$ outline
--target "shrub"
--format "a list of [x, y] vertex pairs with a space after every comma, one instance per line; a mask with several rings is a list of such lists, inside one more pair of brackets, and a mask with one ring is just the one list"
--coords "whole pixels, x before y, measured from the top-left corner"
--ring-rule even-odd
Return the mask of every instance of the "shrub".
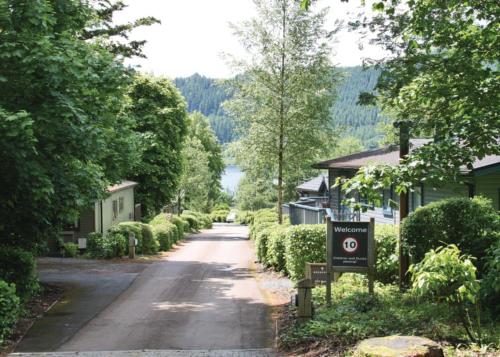
[[267, 266], [269, 262], [267, 258], [268, 250], [268, 242], [269, 236], [277, 224], [270, 224], [267, 228], [260, 230], [255, 239], [255, 244], [258, 261]]
[[78, 245], [74, 243], [70, 242], [68, 242], [63, 244], [63, 253], [64, 257], [68, 257], [73, 258], [77, 256], [78, 254]]
[[183, 220], [178, 216], [173, 215], [170, 217], [170, 221], [177, 227], [177, 233], [175, 241], [176, 242], [179, 240], [183, 239], [185, 230], [185, 226], [186, 224], [184, 220]]
[[307, 262], [322, 263], [326, 262], [326, 226], [321, 224], [322, 225], [298, 225], [292, 226], [287, 230], [286, 245], [286, 252], [285, 256], [286, 262], [286, 269], [290, 276], [294, 280], [298, 280], [304, 277], [305, 263]]
[[383, 283], [395, 283], [398, 279], [399, 263], [398, 240], [399, 228], [397, 225], [383, 224], [376, 224], [375, 229], [376, 253], [376, 272], [375, 279]]
[[213, 208], [212, 210], [215, 211], [230, 211], [230, 208], [228, 204], [226, 203], [217, 203]]
[[128, 246], [129, 246], [128, 242], [130, 233], [134, 233], [135, 238], [138, 242], [136, 248], [136, 254], [144, 254], [143, 249], [144, 245], [143, 240], [143, 232], [142, 227], [140, 222], [126, 221], [128, 222], [122, 222], [115, 226], [111, 227], [108, 233], [113, 230], [122, 234], [126, 241], [126, 252], [128, 252]]
[[495, 316], [500, 317], [500, 304], [497, 303], [500, 301], [500, 240], [496, 240], [498, 241], [488, 249], [486, 253], [485, 266], [485, 274], [481, 284], [481, 299], [484, 306], [491, 310]]
[[153, 226], [158, 224], [162, 224], [168, 221], [167, 214], [163, 213], [160, 213], [152, 219], [149, 223], [149, 224]]
[[252, 211], [238, 211], [236, 218], [236, 220], [239, 224], [246, 225], [253, 223], [254, 214], [256, 214]]
[[272, 228], [268, 238], [267, 249], [267, 260], [270, 266], [271, 266], [277, 271], [286, 272], [286, 262], [285, 258], [286, 250], [286, 246], [287, 232], [288, 226], [284, 225], [278, 225]]
[[187, 222], [190, 229], [190, 231], [196, 232], [200, 228], [201, 224], [196, 216], [192, 214], [188, 214], [183, 212], [181, 216], [181, 218]]
[[39, 291], [39, 286], [36, 271], [36, 263], [35, 259], [31, 253], [16, 247], [6, 246], [0, 246], [0, 278], [8, 283], [14, 283], [16, 287], [16, 293], [24, 303], [29, 300]]
[[474, 326], [471, 322], [468, 309], [468, 304], [475, 304], [479, 296], [480, 285], [476, 277], [476, 269], [469, 256], [463, 255], [455, 244], [443, 247], [439, 247], [435, 250], [431, 250], [425, 254], [424, 258], [420, 263], [410, 266], [409, 272], [412, 274], [412, 292], [417, 296], [428, 297], [437, 302], [444, 301], [449, 303], [451, 307], [458, 306], [467, 318], [461, 319], [464, 326], [470, 338], [474, 342], [480, 342], [473, 332], [474, 328], [479, 328], [479, 326]]
[[4, 339], [10, 335], [20, 313], [20, 300], [18, 296], [16, 296], [16, 289], [15, 284], [9, 284], [2, 280], [0, 280], [0, 345], [3, 343]]
[[109, 229], [107, 234], [104, 238], [101, 233], [90, 233], [87, 240], [87, 249], [91, 257], [95, 258], [99, 258], [110, 259], [116, 257], [121, 257], [126, 253], [128, 238], [125, 237], [119, 227], [115, 226]]
[[159, 243], [153, 233], [152, 228], [149, 224], [141, 223], [140, 224], [141, 228], [142, 240], [142, 250], [143, 254], [155, 254], [158, 252], [159, 248]]
[[[192, 219], [196, 220], [196, 226], [195, 230], [203, 228], [212, 228], [212, 218], [210, 215], [198, 212], [188, 210], [184, 210], [181, 216], [181, 217], [185, 219], [189, 217]], [[189, 222], [191, 227], [192, 223], [190, 222]]]
[[251, 225], [249, 234], [251, 239], [255, 239], [260, 231], [272, 225], [278, 221], [278, 216], [274, 209], [263, 209], [256, 212], [253, 218], [253, 221]]
[[414, 263], [422, 260], [426, 252], [444, 244], [456, 244], [464, 254], [473, 256], [477, 259], [475, 263], [480, 277], [484, 270], [484, 262], [482, 258], [486, 250], [496, 241], [500, 238], [500, 218], [497, 212], [493, 207], [490, 200], [480, 197], [472, 199], [464, 198], [452, 198], [435, 202], [420, 208], [411, 214], [403, 221], [401, 233], [405, 245], [404, 247], [410, 254]]
[[159, 243], [159, 249], [162, 251], [168, 251], [176, 241], [177, 237], [177, 227], [173, 223], [169, 222], [163, 222], [165, 223], [158, 224], [153, 226], [153, 232], [156, 238]]
[[224, 209], [220, 210], [216, 210], [212, 211], [211, 216], [213, 222], [226, 222], [226, 219], [229, 213], [230, 213], [229, 209]]

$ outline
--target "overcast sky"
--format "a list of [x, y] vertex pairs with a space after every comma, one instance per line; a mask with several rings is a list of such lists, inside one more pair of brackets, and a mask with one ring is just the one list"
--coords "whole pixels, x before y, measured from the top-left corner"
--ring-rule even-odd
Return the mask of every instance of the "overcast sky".
[[[147, 43], [144, 51], [148, 59], [134, 59], [128, 62], [133, 65], [139, 65], [142, 71], [151, 72], [157, 75], [165, 75], [171, 78], [188, 76], [196, 72], [210, 77], [221, 78], [228, 77], [234, 74], [221, 57], [221, 53], [225, 52], [242, 56], [244, 53], [228, 26], [229, 22], [238, 23], [253, 16], [255, 12], [252, 0], [125, 0], [129, 7], [116, 16], [115, 22], [120, 23], [146, 16], [154, 16], [161, 20], [161, 24], [134, 30], [133, 39], [146, 39]], [[335, 64], [342, 66], [360, 65], [363, 57], [377, 58], [382, 56], [382, 51], [372, 46], [365, 46], [362, 52], [358, 47], [358, 36], [343, 29], [337, 36], [337, 42], [332, 45], [336, 53], [332, 59]], [[351, 0], [348, 4], [337, 0], [319, 0], [318, 7], [330, 7], [328, 18], [328, 27], [333, 28], [336, 19], [347, 19], [350, 14], [360, 11], [360, 0]]]

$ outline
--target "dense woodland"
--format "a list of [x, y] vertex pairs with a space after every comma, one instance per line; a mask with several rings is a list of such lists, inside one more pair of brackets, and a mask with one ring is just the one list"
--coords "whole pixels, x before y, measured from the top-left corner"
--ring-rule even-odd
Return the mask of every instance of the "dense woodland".
[[[337, 100], [331, 111], [332, 120], [336, 126], [343, 129], [346, 135], [353, 136], [360, 139], [367, 148], [376, 147], [381, 134], [377, 130], [377, 124], [384, 119], [376, 106], [362, 106], [357, 104], [359, 93], [373, 90], [381, 71], [372, 68], [364, 69], [360, 66], [352, 67], [340, 68], [338, 72], [342, 79], [337, 91]], [[177, 78], [174, 82], [188, 102], [188, 110], [192, 112], [197, 110], [209, 117], [211, 125], [221, 143], [227, 143], [235, 140], [234, 125], [232, 120], [226, 116], [221, 106], [224, 101], [231, 98], [231, 94], [214, 79], [197, 74], [184, 78]]]

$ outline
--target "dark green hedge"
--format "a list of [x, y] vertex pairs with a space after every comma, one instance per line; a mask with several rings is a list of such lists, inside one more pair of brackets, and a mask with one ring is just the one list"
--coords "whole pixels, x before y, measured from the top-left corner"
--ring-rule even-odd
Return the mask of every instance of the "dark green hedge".
[[465, 198], [452, 198], [435, 202], [420, 208], [411, 214], [403, 221], [401, 230], [404, 247], [409, 253], [414, 263], [421, 261], [427, 251], [448, 244], [456, 244], [463, 254], [471, 255], [476, 258], [475, 264], [478, 269], [478, 276], [482, 277], [484, 270], [484, 257], [487, 249], [500, 239], [500, 218], [498, 212], [494, 209], [490, 200], [482, 197], [477, 197], [473, 199]]
[[15, 284], [9, 284], [2, 280], [0, 280], [0, 345], [2, 344], [5, 338], [9, 336], [12, 332], [14, 326], [19, 316], [20, 312], [20, 300], [16, 293], [16, 289]]
[[39, 290], [39, 286], [36, 271], [36, 262], [34, 257], [31, 253], [16, 247], [6, 246], [0, 246], [0, 279], [5, 281], [8, 283], [14, 283], [16, 286], [16, 294], [20, 297], [23, 302], [30, 300], [32, 296], [36, 294]]

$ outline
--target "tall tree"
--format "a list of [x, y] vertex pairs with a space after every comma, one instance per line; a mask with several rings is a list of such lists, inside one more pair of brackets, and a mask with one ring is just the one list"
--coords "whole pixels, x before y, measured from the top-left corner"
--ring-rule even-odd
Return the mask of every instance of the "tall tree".
[[217, 199], [221, 191], [221, 177], [224, 170], [224, 165], [221, 146], [213, 130], [210, 125], [209, 120], [199, 112], [194, 112], [189, 117], [189, 136], [198, 139], [202, 145], [204, 150], [207, 154], [208, 164], [210, 175], [208, 179], [209, 189], [205, 210], [209, 210]]
[[[383, 71], [376, 88], [382, 105], [389, 108], [400, 126], [407, 128], [411, 136], [428, 135], [434, 137], [434, 141], [414, 150], [397, 167], [376, 167], [363, 170], [346, 188], [362, 190], [367, 195], [374, 195], [373, 185], [380, 186], [391, 181], [402, 193], [421, 180], [436, 185], [448, 181], [458, 181], [462, 179], [461, 172], [464, 167], [471, 168], [474, 161], [492, 154], [500, 154], [500, 116], [498, 104], [500, 100], [499, 61], [500, 38], [498, 34], [500, 6], [498, 1], [490, 0], [408, 1], [386, 0], [377, 2], [372, 6], [380, 13], [368, 25], [369, 30], [376, 33], [376, 42], [392, 53], [391, 57], [381, 63]], [[373, 99], [373, 96], [364, 96], [364, 99]]]
[[292, 195], [295, 186], [304, 176], [309, 166], [320, 154], [326, 143], [322, 139], [326, 133], [332, 133], [329, 117], [329, 109], [333, 101], [335, 80], [329, 59], [330, 49], [328, 42], [332, 34], [324, 29], [326, 9], [315, 13], [302, 10], [299, 3], [293, 0], [254, 0], [257, 10], [257, 17], [240, 25], [235, 27], [235, 34], [249, 54], [249, 61], [233, 61], [234, 66], [243, 74], [229, 83], [235, 91], [234, 97], [225, 105], [225, 109], [236, 119], [241, 133], [245, 135], [241, 140], [242, 149], [239, 160], [245, 171], [262, 172], [271, 172], [273, 177], [277, 179], [278, 212], [280, 224], [282, 220], [282, 207], [285, 189]]
[[187, 132], [187, 117], [186, 104], [183, 98], [170, 80], [163, 78], [157, 78], [146, 75], [136, 75], [129, 94], [131, 99], [130, 112], [135, 119], [136, 123], [135, 131], [141, 134], [141, 145], [143, 152], [140, 164], [132, 169], [129, 177], [139, 183], [136, 191], [137, 201], [141, 203], [145, 216], [149, 217], [154, 215], [163, 207], [171, 202], [177, 191], [182, 169], [182, 162], [181, 155], [182, 143]]
[[54, 1], [44, 0], [33, 2], [6, 0], [0, 2], [0, 135], [9, 140], [0, 140], [0, 158], [3, 166], [0, 178], [0, 243], [22, 246], [31, 249], [50, 235], [57, 233], [63, 224], [76, 218], [79, 211], [105, 195], [106, 186], [122, 179], [128, 167], [138, 160], [135, 134], [131, 130], [132, 122], [125, 110], [127, 88], [130, 82], [130, 72], [105, 45], [106, 40], [86, 41], [81, 38], [87, 26], [95, 23], [96, 11], [86, 1]]

